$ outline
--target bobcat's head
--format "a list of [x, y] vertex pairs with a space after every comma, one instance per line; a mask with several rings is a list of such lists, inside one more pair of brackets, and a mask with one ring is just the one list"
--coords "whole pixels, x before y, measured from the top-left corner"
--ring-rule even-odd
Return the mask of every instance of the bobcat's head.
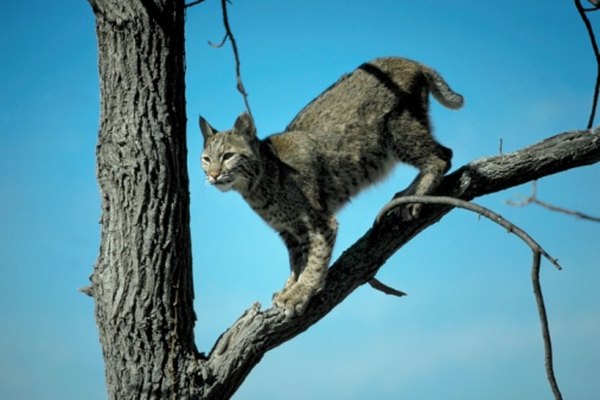
[[201, 131], [204, 138], [204, 149], [201, 157], [202, 167], [205, 172], [208, 182], [215, 186], [222, 191], [227, 191], [233, 188], [238, 191], [248, 190], [253, 180], [258, 175], [259, 167], [258, 141], [255, 128], [252, 119], [248, 114], [244, 113], [238, 117], [232, 129], [227, 131], [218, 132], [201, 116], [199, 122]]

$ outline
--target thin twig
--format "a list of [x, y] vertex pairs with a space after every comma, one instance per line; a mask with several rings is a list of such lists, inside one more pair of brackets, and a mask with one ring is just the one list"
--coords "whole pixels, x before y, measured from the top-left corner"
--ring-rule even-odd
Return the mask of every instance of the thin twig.
[[223, 21], [226, 32], [226, 36], [223, 42], [228, 38], [231, 43], [234, 55], [236, 66], [236, 77], [237, 87], [238, 91], [242, 94], [245, 106], [248, 113], [252, 121], [254, 120], [250, 107], [248, 99], [248, 95], [243, 84], [241, 76], [241, 65], [236, 41], [231, 29], [229, 22], [227, 8], [228, 0], [221, 0], [222, 9], [223, 15]]
[[588, 130], [593, 126], [600, 88], [600, 52], [596, 41], [594, 32], [591, 24], [588, 18], [587, 19], [586, 11], [594, 11], [599, 8], [597, 6], [593, 9], [587, 10], [583, 7], [580, 0], [575, 0], [575, 5], [580, 15], [588, 33], [596, 60], [597, 66], [597, 73], [592, 104], [592, 107], [587, 127]]
[[533, 203], [550, 210], [562, 213], [573, 216], [577, 218], [591, 221], [596, 222], [600, 222], [600, 218], [596, 217], [577, 211], [571, 210], [556, 206], [550, 204], [542, 201], [536, 198], [532, 200], [532, 204]]
[[535, 204], [542, 207], [552, 211], [559, 212], [568, 215], [573, 216], [577, 218], [594, 222], [600, 222], [600, 218], [587, 214], [577, 211], [568, 209], [550, 204], [544, 201], [538, 199], [537, 194], [537, 188], [536, 181], [532, 181], [532, 194], [528, 197], [520, 201], [507, 200], [506, 203], [512, 206], [517, 207], [522, 207], [526, 206], [530, 204]]
[[537, 308], [541, 326], [544, 346], [545, 358], [545, 364], [546, 374], [552, 391], [556, 400], [561, 400], [562, 396], [556, 380], [553, 364], [553, 355], [551, 337], [540, 281], [539, 274], [540, 274], [541, 252], [533, 250], [533, 257], [532, 274], [531, 276], [534, 294], [536, 300]]
[[205, 1], [206, 0], [195, 0], [197, 1], [193, 1], [184, 5], [184, 8], [189, 8], [193, 6], [197, 5]]
[[539, 316], [541, 325], [545, 356], [545, 364], [546, 374], [552, 391], [556, 400], [561, 400], [562, 396], [557, 383], [553, 367], [552, 346], [549, 327], [539, 276], [541, 255], [551, 262], [556, 268], [561, 269], [557, 259], [552, 257], [530, 236], [524, 231], [498, 214], [482, 206], [452, 197], [442, 196], [403, 196], [395, 199], [388, 203], [380, 212], [376, 218], [375, 222], [376, 226], [387, 215], [394, 209], [405, 204], [417, 203], [446, 205], [461, 208], [472, 211], [491, 220], [500, 225], [523, 240], [531, 249], [533, 253], [532, 282]]
[[552, 257], [532, 238], [527, 233], [517, 226], [505, 219], [500, 215], [482, 206], [452, 197], [442, 196], [405, 196], [394, 199], [386, 204], [379, 213], [376, 218], [375, 224], [379, 224], [380, 221], [394, 209], [402, 205], [414, 203], [431, 204], [437, 204], [448, 205], [454, 207], [466, 209], [477, 213], [506, 228], [509, 232], [514, 234], [523, 240], [534, 251], [538, 251], [559, 270], [561, 269], [557, 259]]
[[[235, 344], [219, 357], [214, 350], [228, 334], [221, 335], [205, 360], [193, 361], [193, 371], [199, 373], [203, 382], [217, 382], [204, 392], [211, 398], [230, 398], [247, 376], [268, 351], [296, 337], [312, 327], [346, 299], [354, 290], [370, 280], [391, 256], [425, 230], [444, 217], [453, 208], [448, 206], [438, 206], [423, 210], [422, 217], [402, 224], [397, 223], [398, 218], [384, 218], [379, 226], [369, 230], [343, 253], [328, 269], [325, 287], [311, 302], [304, 314], [299, 318], [288, 319], [280, 310], [272, 308], [258, 312], [252, 322], [236, 334], [236, 339], [228, 341]], [[536, 179], [570, 169], [600, 162], [600, 127], [593, 130], [565, 132], [511, 154], [476, 160], [459, 168], [454, 172], [444, 177], [439, 187], [440, 193], [449, 194], [467, 200], [503, 190]]]
[[600, 9], [600, 0], [589, 0], [587, 1], [593, 5], [593, 7], [583, 9], [587, 12], [591, 12], [596, 11]]
[[215, 43], [209, 40], [208, 42], [209, 46], [213, 47], [214, 48], [219, 48], [223, 47], [226, 42], [228, 38], [228, 36], [226, 33], [225, 35], [221, 41], [217, 43]]

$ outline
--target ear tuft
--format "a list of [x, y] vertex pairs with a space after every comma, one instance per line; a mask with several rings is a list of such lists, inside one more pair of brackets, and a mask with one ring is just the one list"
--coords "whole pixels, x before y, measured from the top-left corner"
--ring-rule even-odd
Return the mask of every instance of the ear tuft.
[[199, 116], [199, 126], [202, 134], [205, 141], [211, 136], [215, 134], [218, 131], [212, 127], [202, 116]]

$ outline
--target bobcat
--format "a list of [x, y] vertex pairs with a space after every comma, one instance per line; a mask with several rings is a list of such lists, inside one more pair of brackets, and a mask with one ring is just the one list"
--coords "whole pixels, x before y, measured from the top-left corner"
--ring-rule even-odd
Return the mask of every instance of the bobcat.
[[[344, 76], [305, 107], [282, 133], [259, 140], [251, 117], [247, 114], [240, 115], [231, 130], [219, 133], [200, 116], [200, 128], [204, 138], [204, 148], [201, 159], [208, 182], [224, 192], [231, 189], [239, 192], [248, 203], [282, 238], [289, 251], [291, 274], [283, 289], [273, 296], [275, 306], [282, 308], [288, 317], [302, 314], [313, 296], [323, 288], [338, 226], [333, 214], [362, 189], [382, 179], [398, 161], [417, 167], [420, 172], [403, 194], [425, 195], [434, 191], [449, 168], [452, 151], [436, 142], [431, 133], [428, 115], [428, 92], [447, 107], [456, 110], [464, 104], [462, 96], [452, 91], [437, 72], [414, 61], [391, 57], [377, 59], [359, 66], [355, 71]], [[401, 212], [404, 219], [418, 218], [421, 206], [412, 203]]]

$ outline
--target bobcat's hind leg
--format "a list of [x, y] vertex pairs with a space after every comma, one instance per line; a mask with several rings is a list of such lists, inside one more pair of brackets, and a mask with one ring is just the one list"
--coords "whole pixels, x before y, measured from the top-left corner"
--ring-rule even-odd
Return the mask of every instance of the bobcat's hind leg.
[[312, 223], [310, 228], [306, 232], [304, 240], [298, 242], [306, 244], [305, 263], [302, 267], [296, 281], [287, 286], [280, 292], [274, 296], [274, 304], [278, 307], [283, 309], [288, 318], [303, 314], [312, 297], [323, 288], [328, 266], [330, 261], [337, 230], [337, 224], [335, 217], [331, 216], [327, 219], [313, 219], [317, 223]]
[[[391, 116], [387, 122], [390, 144], [398, 160], [418, 168], [419, 173], [409, 187], [395, 196], [414, 195], [420, 196], [430, 194], [435, 191], [445, 173], [449, 170], [452, 151], [438, 143], [432, 135], [428, 114], [427, 92], [424, 88], [419, 97], [412, 97], [415, 107], [408, 107], [398, 114]], [[422, 208], [422, 204], [408, 204], [398, 210], [404, 220], [410, 220], [418, 217]]]
[[[450, 169], [452, 152], [451, 150], [436, 143], [436, 145], [428, 155], [412, 161], [410, 163], [419, 169], [419, 173], [407, 189], [395, 195], [394, 198], [409, 195], [413, 195], [420, 196], [432, 194], [438, 187], [445, 173]], [[417, 219], [422, 208], [422, 204], [416, 203], [414, 204], [409, 204], [399, 210], [402, 214], [402, 219], [406, 220]]]

